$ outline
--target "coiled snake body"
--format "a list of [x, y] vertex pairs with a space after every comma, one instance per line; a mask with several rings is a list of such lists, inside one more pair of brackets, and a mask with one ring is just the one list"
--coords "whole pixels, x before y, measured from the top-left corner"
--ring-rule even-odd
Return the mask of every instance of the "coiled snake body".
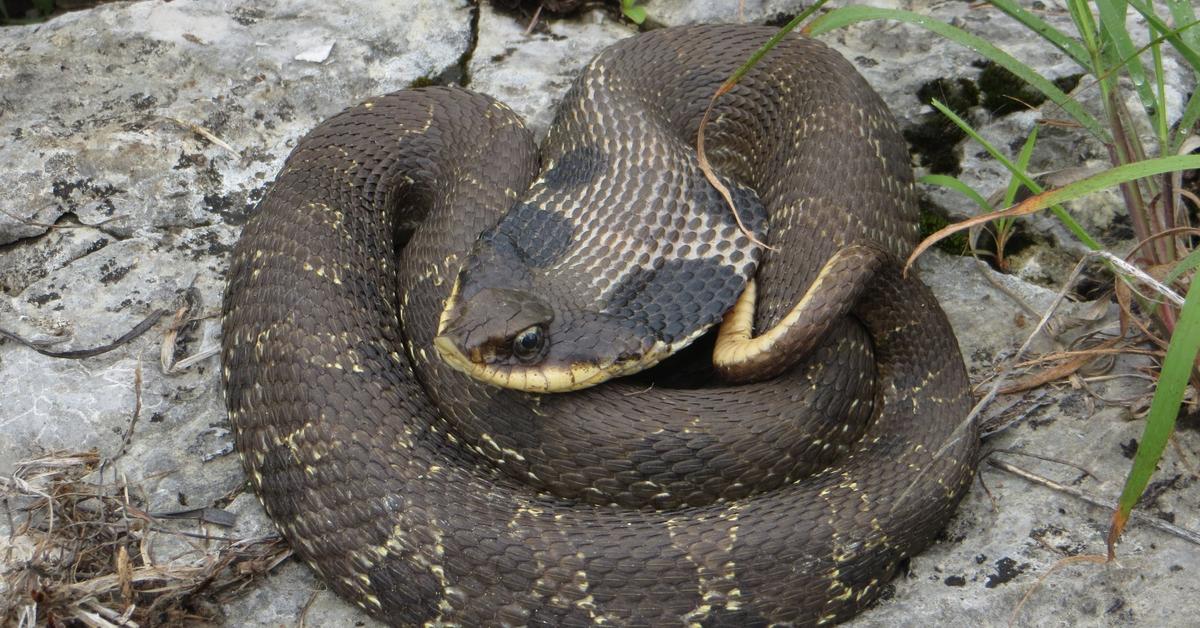
[[[541, 396], [490, 387], [447, 367], [432, 348], [439, 314], [473, 241], [516, 205], [535, 178], [588, 196], [641, 195], [636, 173], [619, 186], [598, 186], [594, 159], [565, 158], [565, 132], [552, 130], [541, 158], [551, 169], [537, 176], [538, 153], [529, 134], [509, 109], [483, 96], [457, 89], [429, 88], [376, 97], [321, 124], [298, 144], [247, 226], [233, 256], [225, 304], [223, 362], [228, 408], [245, 468], [268, 513], [303, 558], [340, 594], [394, 625], [808, 625], [845, 619], [875, 599], [898, 565], [933, 541], [970, 481], [977, 442], [973, 427], [961, 425], [969, 406], [966, 378], [953, 334], [928, 289], [887, 265], [868, 281], [849, 313], [826, 324], [809, 356], [775, 379], [745, 385], [679, 389], [618, 381], [576, 392]], [[725, 175], [754, 189], [768, 211], [770, 244], [757, 269], [759, 330], [780, 321], [840, 249], [866, 241], [890, 258], [906, 254], [915, 239], [915, 200], [907, 153], [886, 107], [844, 60], [816, 42], [789, 37], [720, 102], [707, 135], [710, 154]], [[558, 126], [590, 128], [588, 104], [615, 98], [644, 107], [613, 129], [595, 129], [597, 150], [609, 156], [634, 144], [647, 169], [665, 166], [649, 125], [690, 142], [712, 91], [772, 32], [758, 27], [713, 26], [661, 30], [620, 42], [592, 62], [565, 100]], [[567, 225], [567, 238], [605, 224]]]

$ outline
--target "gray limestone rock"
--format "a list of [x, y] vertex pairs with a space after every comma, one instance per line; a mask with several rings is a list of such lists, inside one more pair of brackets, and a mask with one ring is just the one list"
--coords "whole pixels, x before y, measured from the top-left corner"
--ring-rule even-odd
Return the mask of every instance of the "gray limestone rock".
[[[299, 136], [333, 113], [368, 96], [402, 88], [415, 80], [458, 71], [472, 44], [472, 9], [466, 0], [427, 2], [415, 13], [362, 2], [263, 1], [247, 6], [183, 0], [108, 4], [36, 25], [0, 29], [0, 156], [9, 180], [0, 201], [0, 327], [30, 340], [55, 341], [46, 348], [62, 351], [102, 345], [122, 335], [154, 310], [191, 304], [169, 357], [176, 362], [220, 344], [219, 315], [227, 256], [245, 219]], [[161, 365], [166, 321], [113, 353], [83, 360], [50, 359], [8, 340], [0, 344], [0, 473], [10, 473], [16, 461], [49, 450], [97, 448], [103, 455], [115, 456], [130, 433], [128, 449], [117, 465], [148, 495], [150, 511], [177, 511], [213, 502], [244, 487], [244, 477], [232, 445], [215, 356], [167, 372]], [[295, 609], [272, 611], [272, 602], [237, 617], [237, 624], [266, 625], [273, 617], [296, 616]], [[256, 500], [245, 495], [230, 508], [263, 530], [271, 528]], [[299, 576], [283, 588], [304, 589], [319, 586], [308, 571], [296, 565], [283, 571]], [[339, 617], [356, 613], [337, 602]]]
[[[258, 536], [272, 530], [254, 496], [236, 492], [244, 485], [222, 400], [216, 356], [189, 361], [220, 343], [219, 312], [228, 253], [244, 221], [297, 139], [317, 122], [356, 101], [424, 79], [467, 77], [469, 86], [508, 103], [543, 134], [573, 76], [601, 48], [637, 30], [609, 10], [590, 11], [568, 19], [543, 18], [530, 34], [513, 17], [462, 1], [420, 0], [404, 10], [376, 2], [267, 0], [245, 6], [188, 0], [145, 0], [72, 13], [40, 25], [0, 29], [0, 158], [10, 178], [0, 202], [0, 327], [58, 350], [84, 348], [113, 341], [155, 309], [186, 310], [167, 361], [186, 365], [164, 370], [162, 353], [170, 315], [144, 336], [114, 352], [84, 360], [49, 359], [11, 341], [0, 342], [0, 473], [8, 473], [16, 460], [46, 449], [94, 447], [111, 456], [130, 438], [119, 468], [141, 482], [153, 510], [179, 510], [233, 497], [225, 508], [239, 517], [230, 535]], [[1196, 547], [1135, 522], [1126, 533], [1117, 564], [1080, 563], [1049, 573], [1062, 557], [1102, 553], [1109, 513], [986, 465], [941, 543], [917, 557], [879, 606], [854, 621], [863, 626], [930, 624], [1003, 625], [1041, 576], [1047, 576], [1017, 617], [1016, 623], [1080, 625], [1175, 624], [1190, 622], [1200, 590]], [[1020, 453], [995, 456], [1110, 500], [1128, 472], [1130, 443], [1142, 432], [1129, 407], [1146, 398], [1149, 387], [1129, 359], [1065, 386], [1000, 397], [988, 418], [1024, 417], [988, 444]], [[918, 264], [952, 320], [973, 378], [984, 385], [1034, 328], [1055, 293], [935, 251]], [[853, 26], [822, 37], [856, 64], [910, 131], [928, 121], [918, 92], [933, 80], [978, 82], [978, 55], [911, 25], [876, 22]], [[234, 625], [339, 625], [376, 625], [328, 592], [308, 569], [290, 560], [260, 587], [224, 607]], [[995, 11], [965, 3], [884, 2], [937, 17], [984, 36], [1054, 78], [1078, 72], [1067, 60]], [[1160, 467], [1158, 489], [1144, 510], [1188, 528], [1199, 529], [1194, 431], [1181, 431]], [[1059, 286], [1079, 251], [1052, 220], [1037, 218], [1028, 227], [1053, 246], [1035, 249], [1020, 261], [1026, 274]], [[738, 0], [648, 0], [642, 3], [655, 21], [666, 24], [739, 20]], [[1047, 131], [1034, 161], [1042, 171], [1091, 164], [1100, 150], [1068, 131]], [[966, 180], [986, 194], [1003, 188], [1008, 178], [974, 145], [947, 143]], [[1038, 116], [1033, 111], [994, 117], [975, 107], [971, 119], [1004, 148], [1019, 142]], [[775, 22], [802, 9], [790, 0], [745, 0], [741, 20]], [[1069, 305], [1055, 324], [1112, 325], [1110, 307]], [[1109, 196], [1080, 204], [1089, 225], [1104, 231], [1120, 211]], [[964, 199], [931, 188], [929, 200], [954, 217], [975, 212]], [[1182, 69], [1169, 60], [1169, 84], [1180, 96], [1194, 87]], [[1022, 454], [1056, 457], [1087, 467], [1092, 475]], [[1060, 5], [1048, 2], [1043, 17], [1062, 25]], [[1035, 353], [1058, 348], [1043, 339], [1032, 345]]]
[[486, 9], [479, 14], [478, 39], [469, 67], [472, 89], [485, 93], [505, 103], [520, 115], [539, 138], [544, 135], [553, 118], [555, 107], [570, 86], [574, 77], [600, 50], [632, 33], [629, 25], [615, 22], [609, 13], [602, 11], [589, 12], [568, 23], [548, 20], [539, 24], [531, 34], [525, 35], [526, 25], [518, 22], [513, 17]]

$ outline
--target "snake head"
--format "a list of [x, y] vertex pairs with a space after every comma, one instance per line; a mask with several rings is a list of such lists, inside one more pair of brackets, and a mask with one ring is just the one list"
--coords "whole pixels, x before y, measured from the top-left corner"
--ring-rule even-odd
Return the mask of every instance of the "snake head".
[[[571, 311], [557, 316], [549, 304], [530, 292], [505, 288], [485, 288], [466, 298], [459, 298], [457, 285], [441, 317], [434, 346], [445, 363], [472, 378], [501, 387], [532, 392], [562, 392], [581, 389], [640, 368], [648, 349], [639, 330], [627, 329], [628, 323], [596, 313]], [[597, 336], [604, 337], [603, 351], [597, 344]]]

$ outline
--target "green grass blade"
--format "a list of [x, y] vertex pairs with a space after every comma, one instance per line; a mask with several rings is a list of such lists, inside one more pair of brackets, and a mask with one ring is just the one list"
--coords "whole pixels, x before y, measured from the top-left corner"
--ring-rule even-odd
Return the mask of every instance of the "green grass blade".
[[919, 178], [919, 182], [923, 183], [947, 188], [959, 192], [974, 202], [980, 209], [984, 213], [990, 213], [995, 210], [986, 200], [982, 195], [965, 183], [956, 178], [945, 175], [926, 175]]
[[[1129, 4], [1143, 16], [1156, 34], [1150, 45], [1163, 40], [1168, 41], [1190, 66], [1196, 76], [1200, 78], [1200, 24], [1190, 3], [1186, 0], [1165, 0], [1176, 24], [1183, 24], [1177, 28], [1172, 28], [1160, 19], [1143, 0], [1128, 0]], [[1185, 106], [1176, 128], [1178, 129], [1166, 152], [1175, 153], [1192, 132], [1192, 128], [1200, 118], [1200, 90], [1193, 90]]]
[[1157, 111], [1156, 101], [1148, 77], [1137, 48], [1134, 44], [1125, 26], [1125, 22], [1128, 6], [1126, 0], [1096, 0], [1102, 24], [1102, 38], [1111, 45], [1105, 47], [1107, 52], [1106, 59], [1109, 65], [1102, 80], [1116, 80], [1115, 72], [1117, 64], [1122, 64], [1126, 70], [1142, 103], [1144, 109], [1149, 115]]
[[[1038, 127], [1035, 125], [1032, 129], [1023, 146], [1018, 156], [1017, 167], [1023, 172], [1027, 171], [1037, 137]], [[1010, 181], [1004, 197], [1004, 207], [1008, 207], [1013, 205], [1018, 191], [1021, 186], [1020, 180], [1014, 175]]]
[[622, 0], [621, 10], [624, 15], [633, 22], [638, 25], [642, 25], [648, 16], [645, 8], [636, 4], [636, 0]]
[[725, 82], [724, 86], [731, 86], [735, 83], [760, 61], [763, 56], [773, 48], [790, 32], [798, 25], [822, 7], [829, 0], [818, 0], [795, 17], [782, 27], [744, 63]]
[[1154, 12], [1152, 7], [1141, 0], [1127, 0], [1130, 6], [1139, 12], [1159, 35], [1169, 42], [1195, 72], [1200, 76], [1200, 42], [1194, 41], [1200, 33], [1200, 25], [1197, 21], [1194, 13], [1188, 15], [1186, 20], [1182, 21], [1176, 18], [1179, 27], [1173, 28], [1165, 22]]
[[1172, 140], [1169, 153], [1177, 153], [1181, 145], [1192, 132], [1193, 127], [1200, 118], [1200, 89], [1195, 89], [1191, 95], [1187, 103], [1177, 126], [1177, 131], [1173, 140]]
[[862, 6], [846, 6], [832, 11], [813, 20], [804, 29], [809, 35], [818, 35], [862, 21], [877, 20], [894, 20], [917, 25], [962, 45], [976, 52], [1011, 72], [1044, 94], [1102, 142], [1107, 143], [1112, 141], [1108, 130], [1079, 104], [1063, 92], [1050, 81], [1023, 63], [981, 38], [944, 22], [908, 11]]
[[1183, 397], [1200, 344], [1200, 281], [1192, 281], [1167, 350], [1141, 440], [1130, 472], [1118, 501], [1108, 539], [1109, 557], [1113, 557], [1113, 548], [1135, 504], [1146, 488], [1173, 430]]
[[1152, 60], [1154, 64], [1156, 105], [1151, 118], [1158, 136], [1159, 150], [1166, 150], [1170, 143], [1169, 136], [1167, 102], [1165, 76], [1161, 46], [1157, 43], [1151, 44]]
[[1200, 249], [1195, 249], [1183, 259], [1179, 261], [1163, 279], [1162, 283], [1169, 286], [1178, 279], [1185, 273], [1200, 266]]
[[[1166, 6], [1175, 24], [1179, 25], [1196, 23], [1197, 18], [1193, 4], [1195, 0], [1161, 0], [1161, 4]], [[1180, 39], [1193, 50], [1200, 50], [1200, 28], [1186, 28], [1179, 31]], [[1200, 73], [1200, 66], [1193, 64], [1193, 69]]]
[[1093, 76], [1101, 73], [1096, 57], [1100, 45], [1096, 34], [1097, 26], [1088, 4], [1088, 0], [1067, 0], [1068, 9], [1074, 23], [1092, 62], [1088, 66]]
[[1082, 67], [1086, 69], [1090, 69], [1089, 57], [1084, 47], [1076, 40], [1052, 26], [1033, 13], [1024, 9], [1012, 0], [990, 0], [990, 4], [1002, 11], [1028, 28], [1067, 55]]
[[1079, 198], [1088, 194], [1124, 183], [1169, 172], [1200, 168], [1200, 155], [1177, 155], [1173, 156], [1148, 159], [1112, 168], [1091, 176], [1039, 195], [1025, 201], [1028, 210], [1039, 210]]
[[[1200, 26], [1191, 0], [1164, 0], [1163, 4], [1167, 7], [1175, 24], [1184, 25], [1176, 29], [1171, 29], [1154, 14], [1151, 7], [1138, 0], [1130, 0], [1130, 5], [1145, 17], [1152, 28], [1171, 43], [1191, 67], [1195, 75], [1200, 77]], [[1178, 129], [1170, 143], [1169, 152], [1175, 153], [1186, 139], [1192, 134], [1192, 129], [1200, 118], [1200, 90], [1193, 90], [1185, 106], [1176, 128]]]
[[[1041, 194], [1044, 190], [1031, 177], [1010, 160], [993, 145], [982, 137], [975, 130], [941, 102], [935, 99], [930, 103], [945, 115], [985, 149], [990, 154], [1015, 176], [1020, 179], [1025, 186], [1036, 194]], [[1080, 224], [1059, 204], [1050, 205], [1050, 209], [1063, 224], [1083, 243], [1092, 250], [1098, 250], [1102, 248], [1099, 242], [1092, 238]]]

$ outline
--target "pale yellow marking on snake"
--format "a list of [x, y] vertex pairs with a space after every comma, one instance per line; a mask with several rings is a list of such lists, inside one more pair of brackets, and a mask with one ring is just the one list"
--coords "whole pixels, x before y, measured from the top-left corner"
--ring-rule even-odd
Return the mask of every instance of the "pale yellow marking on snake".
[[714, 364], [730, 366], [744, 364], [765, 354], [769, 354], [774, 346], [807, 311], [813, 298], [822, 291], [822, 284], [828, 281], [834, 265], [826, 263], [810, 287], [780, 322], [759, 336], [753, 337], [753, 321], [756, 308], [756, 283], [753, 278], [748, 281], [743, 292], [721, 324], [713, 356]]

